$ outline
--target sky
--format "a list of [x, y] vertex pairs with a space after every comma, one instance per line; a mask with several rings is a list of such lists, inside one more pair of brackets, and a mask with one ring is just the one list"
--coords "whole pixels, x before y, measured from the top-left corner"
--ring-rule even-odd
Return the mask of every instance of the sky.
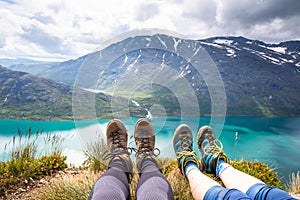
[[99, 46], [117, 35], [130, 31], [144, 29], [160, 29], [174, 32], [191, 39], [203, 39], [216, 36], [241, 36], [251, 39], [259, 40], [269, 43], [277, 43], [290, 40], [300, 40], [300, 0], [149, 0], [145, 1], [141, 0], [0, 0], [0, 58], [30, 58], [40, 60], [61, 60], [74, 59], [96, 50]]

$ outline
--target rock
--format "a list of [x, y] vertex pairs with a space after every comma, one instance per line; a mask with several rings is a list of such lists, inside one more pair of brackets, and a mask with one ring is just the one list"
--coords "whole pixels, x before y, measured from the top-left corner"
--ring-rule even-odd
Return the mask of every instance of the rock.
[[26, 192], [27, 190], [23, 188], [19, 188], [18, 190], [22, 192]]
[[300, 200], [300, 194], [291, 194], [291, 196], [299, 200]]

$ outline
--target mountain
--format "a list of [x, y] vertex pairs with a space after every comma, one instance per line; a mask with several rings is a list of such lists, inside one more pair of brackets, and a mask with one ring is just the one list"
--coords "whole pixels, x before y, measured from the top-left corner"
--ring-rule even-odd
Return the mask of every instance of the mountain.
[[[111, 109], [110, 104], [112, 96], [102, 93], [97, 93], [97, 94], [80, 89], [71, 87], [70, 86], [58, 83], [49, 79], [39, 78], [24, 72], [13, 71], [0, 66], [0, 108], [1, 106], [0, 114], [0, 118], [27, 119], [47, 120], [64, 119], [72, 119], [75, 117], [78, 119], [94, 119], [94, 114], [98, 118], [104, 118], [111, 117]], [[132, 107], [131, 111], [141, 113], [145, 110], [139, 112], [139, 108]], [[92, 107], [86, 102], [96, 102]], [[120, 101], [124, 100], [122, 98], [114, 97]], [[94, 111], [96, 113], [90, 113], [90, 111]], [[81, 114], [73, 115], [75, 113], [79, 113]]]
[[[86, 56], [81, 57], [83, 58], [79, 58], [75, 60], [71, 60], [63, 62], [55, 62], [37, 61], [29, 59], [24, 58], [14, 59], [6, 59], [4, 58], [0, 59], [0, 65], [1, 65], [11, 70], [16, 71], [26, 72], [37, 76], [51, 79], [56, 81], [57, 82], [64, 83], [69, 85], [73, 85], [76, 75], [77, 72], [81, 65], [83, 60]], [[62, 76], [57, 76], [57, 73], [62, 74]]]
[[0, 65], [9, 69], [15, 71], [27, 72], [33, 74], [39, 74], [54, 65], [59, 63], [61, 62], [54, 62], [42, 61], [38, 61], [30, 59], [24, 58], [10, 59], [4, 58], [0, 58]]
[[54, 62], [37, 61], [35, 60], [24, 58], [11, 59], [9, 58], [0, 58], [0, 65], [5, 67], [9, 67], [15, 65], [21, 64], [26, 65], [45, 64], [54, 64]]
[[[115, 94], [136, 102], [143, 107], [149, 109], [154, 105], [161, 105], [168, 115], [176, 115], [185, 114], [190, 115], [197, 114], [193, 109], [199, 105], [200, 115], [223, 114], [225, 105], [227, 115], [237, 115], [300, 116], [300, 41], [289, 41], [276, 44], [267, 44], [261, 41], [253, 40], [241, 37], [217, 37], [200, 40], [188, 40], [159, 34], [151, 36], [141, 36], [131, 37], [113, 44], [100, 51], [89, 54], [76, 59], [56, 64], [46, 68], [42, 68], [40, 72], [35, 72], [38, 76], [42, 76], [70, 85], [97, 90], [105, 91], [111, 94]], [[183, 109], [185, 113], [181, 113]]]

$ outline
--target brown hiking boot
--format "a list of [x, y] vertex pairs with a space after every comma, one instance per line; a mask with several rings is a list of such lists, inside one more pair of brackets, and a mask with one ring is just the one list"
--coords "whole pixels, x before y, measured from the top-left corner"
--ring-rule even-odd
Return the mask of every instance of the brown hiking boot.
[[107, 159], [111, 157], [110, 163], [109, 161], [108, 167], [114, 167], [119, 169], [125, 172], [132, 172], [132, 162], [129, 155], [127, 144], [127, 131], [123, 123], [119, 120], [114, 119], [116, 120], [111, 120], [107, 126], [106, 135], [107, 139], [107, 143], [110, 150], [110, 152], [107, 156]]
[[[137, 168], [140, 173], [143, 173], [145, 168], [149, 165], [146, 164], [152, 165], [154, 164], [157, 168], [158, 169], [156, 158], [155, 157], [161, 152], [156, 148], [154, 148], [155, 144], [155, 135], [153, 127], [146, 119], [140, 119], [136, 124], [134, 134], [137, 150], [136, 158]], [[158, 154], [156, 155], [154, 154], [154, 150], [158, 150]], [[148, 162], [146, 163], [145, 161], [149, 161], [149, 164]]]

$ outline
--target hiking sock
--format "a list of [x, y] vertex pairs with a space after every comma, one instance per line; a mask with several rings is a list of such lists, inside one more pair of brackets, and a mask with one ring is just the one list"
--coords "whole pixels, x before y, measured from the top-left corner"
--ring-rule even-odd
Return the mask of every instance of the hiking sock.
[[157, 165], [154, 161], [153, 163], [153, 160], [151, 160], [147, 159], [143, 161], [142, 164], [141, 170], [140, 173], [145, 173], [154, 171], [159, 170]]
[[225, 169], [227, 169], [228, 167], [232, 167], [231, 165], [227, 163], [222, 159], [220, 159], [217, 164], [216, 171], [216, 175], [219, 179], [221, 174]]
[[200, 170], [197, 165], [193, 162], [187, 162], [186, 166], [185, 167], [185, 176], [188, 177], [189, 172], [192, 170], [196, 170], [200, 171]]

